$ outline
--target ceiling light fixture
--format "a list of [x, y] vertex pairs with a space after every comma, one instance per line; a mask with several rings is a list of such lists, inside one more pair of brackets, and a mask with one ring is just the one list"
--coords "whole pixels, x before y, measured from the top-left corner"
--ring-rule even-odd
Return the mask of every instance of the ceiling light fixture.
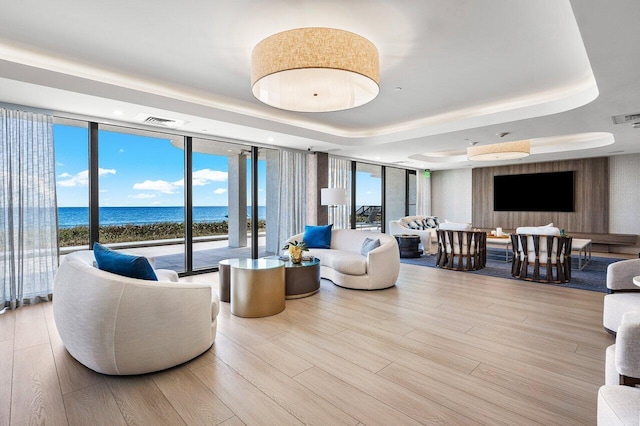
[[517, 141], [486, 145], [471, 146], [467, 148], [467, 159], [473, 161], [489, 161], [506, 160], [522, 158], [530, 155], [530, 140], [520, 140], [522, 141]]
[[252, 92], [257, 99], [271, 106], [282, 109], [300, 112], [326, 112], [344, 110], [364, 105], [374, 99], [379, 93], [379, 57], [377, 49], [370, 41], [356, 34], [347, 31], [329, 28], [310, 27], [290, 30], [275, 34], [263, 40], [254, 47], [252, 54]]

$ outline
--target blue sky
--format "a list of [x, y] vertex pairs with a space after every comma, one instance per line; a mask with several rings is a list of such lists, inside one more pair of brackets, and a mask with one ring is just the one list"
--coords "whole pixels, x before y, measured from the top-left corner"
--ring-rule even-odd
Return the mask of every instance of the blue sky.
[[[183, 150], [172, 146], [170, 140], [99, 130], [99, 171], [100, 205], [104, 207], [111, 206], [180, 206], [184, 204], [183, 176], [184, 172]], [[56, 124], [54, 128], [58, 207], [88, 207], [88, 167], [87, 128]], [[193, 206], [228, 206], [228, 170], [227, 157], [193, 153]], [[380, 180], [372, 178], [367, 173], [358, 173], [357, 204], [380, 205]], [[259, 193], [259, 205], [265, 205], [266, 161], [259, 161]]]
[[[172, 145], [169, 139], [154, 138], [107, 131], [99, 131], [99, 168], [100, 206], [183, 206], [184, 194], [183, 181], [184, 169], [183, 150]], [[63, 125], [54, 125], [58, 206], [63, 207], [82, 207], [88, 205], [88, 171], [87, 129]], [[194, 206], [226, 206], [228, 195], [228, 170], [227, 157], [193, 153], [193, 188]], [[265, 205], [265, 183], [266, 165], [264, 161], [259, 161], [259, 205]]]

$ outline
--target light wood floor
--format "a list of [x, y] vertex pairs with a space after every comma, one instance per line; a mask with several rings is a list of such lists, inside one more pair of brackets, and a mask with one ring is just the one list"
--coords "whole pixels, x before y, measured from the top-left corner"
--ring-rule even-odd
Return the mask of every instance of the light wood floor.
[[[597, 388], [604, 382], [604, 351], [614, 341], [602, 328], [603, 294], [402, 264], [398, 286], [382, 291], [366, 292], [341, 289], [326, 281], [313, 297], [287, 301], [284, 313], [263, 319], [245, 319], [231, 316], [228, 304], [222, 304], [216, 341], [209, 351], [190, 362], [167, 371], [136, 377], [107, 377], [88, 370], [68, 355], [56, 331], [50, 302], [0, 314], [0, 425], [53, 424], [98, 425], [222, 424], [226, 425], [343, 424], [360, 425], [440, 424], [595, 425]], [[217, 273], [186, 278], [192, 281], [217, 282]]]

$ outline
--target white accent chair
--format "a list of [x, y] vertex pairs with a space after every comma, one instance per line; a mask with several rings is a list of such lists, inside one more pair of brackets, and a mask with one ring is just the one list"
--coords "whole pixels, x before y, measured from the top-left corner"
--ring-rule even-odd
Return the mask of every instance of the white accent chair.
[[597, 421], [599, 425], [640, 425], [640, 388], [634, 387], [640, 383], [640, 310], [624, 313], [619, 327], [615, 344], [608, 347], [606, 352], [605, 371], [605, 385], [601, 387], [598, 392]]
[[631, 259], [612, 263], [607, 268], [606, 280], [607, 288], [612, 292], [604, 296], [603, 317], [603, 325], [606, 330], [615, 335], [625, 313], [631, 311], [640, 311], [640, 287], [633, 284], [633, 278], [640, 275], [640, 259]]
[[[433, 216], [407, 216], [400, 219], [389, 221], [388, 231], [390, 235], [400, 235], [404, 234], [420, 236], [420, 240], [422, 248], [424, 254], [433, 254], [437, 251], [432, 248], [432, 241], [436, 241], [436, 230], [438, 226], [437, 217]], [[423, 229], [414, 229], [408, 226], [416, 220], [421, 222], [430, 218], [434, 220], [435, 225], [433, 228]]]
[[[310, 248], [308, 253], [320, 259], [321, 271], [321, 277], [329, 280], [341, 287], [363, 290], [374, 290], [388, 288], [394, 286], [399, 274], [400, 264], [399, 248], [395, 238], [383, 233], [368, 231], [348, 229], [331, 230], [331, 242], [330, 249]], [[362, 244], [366, 238], [375, 239], [380, 239], [380, 246], [368, 252], [366, 256], [361, 255]], [[290, 237], [287, 242], [302, 241], [305, 234], [301, 233]]]
[[93, 251], [78, 251], [65, 256], [56, 274], [53, 292], [53, 309], [55, 322], [62, 341], [71, 356], [87, 367], [100, 373], [112, 375], [126, 375], [141, 374], [165, 369], [188, 361], [209, 349], [215, 340], [219, 307], [218, 297], [209, 285], [184, 283], [179, 283], [177, 273], [167, 270], [155, 270], [159, 281], [150, 281], [125, 277], [101, 270], [94, 266]]

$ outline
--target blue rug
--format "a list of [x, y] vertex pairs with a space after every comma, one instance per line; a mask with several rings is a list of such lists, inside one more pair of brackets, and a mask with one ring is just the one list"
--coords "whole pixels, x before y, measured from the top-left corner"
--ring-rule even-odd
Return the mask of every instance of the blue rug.
[[[606, 286], [606, 270], [608, 265], [624, 259], [614, 258], [592, 257], [590, 261], [583, 270], [572, 269], [570, 282], [562, 284], [548, 284], [563, 287], [574, 288], [605, 293], [609, 292]], [[521, 281], [511, 276], [511, 262], [504, 262], [504, 254], [501, 261], [493, 258], [488, 257], [486, 267], [478, 271], [463, 272], [466, 273], [475, 274], [516, 280]], [[401, 258], [401, 263], [410, 264], [436, 268], [436, 255], [418, 257], [416, 258]], [[572, 260], [576, 266], [577, 256], [572, 256]], [[491, 252], [491, 257], [496, 253]]]

